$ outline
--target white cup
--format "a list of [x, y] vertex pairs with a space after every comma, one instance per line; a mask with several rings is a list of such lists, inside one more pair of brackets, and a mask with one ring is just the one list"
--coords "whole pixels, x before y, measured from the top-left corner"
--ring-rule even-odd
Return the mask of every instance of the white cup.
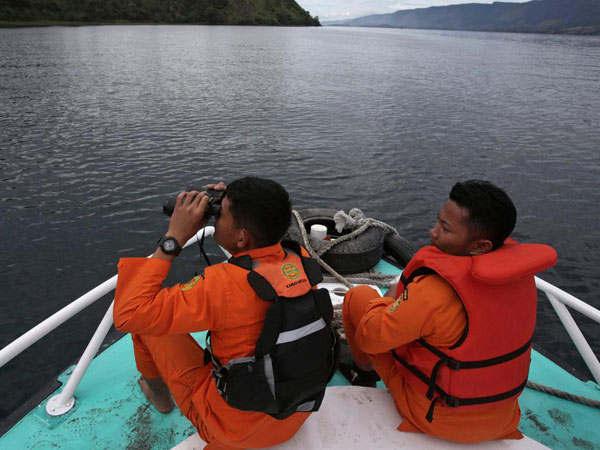
[[317, 224], [315, 224], [311, 226], [310, 232], [310, 236], [311, 236], [317, 239], [322, 240], [326, 238], [327, 234], [327, 227], [323, 225]]

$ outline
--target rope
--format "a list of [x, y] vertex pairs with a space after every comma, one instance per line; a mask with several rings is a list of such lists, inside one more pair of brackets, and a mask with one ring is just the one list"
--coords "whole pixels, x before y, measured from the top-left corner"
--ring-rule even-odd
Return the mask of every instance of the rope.
[[[368, 272], [364, 273], [353, 274], [350, 276], [344, 277], [344, 279], [353, 285], [362, 284], [374, 284], [380, 286], [390, 287], [396, 283], [398, 276], [382, 274], [374, 272]], [[324, 276], [324, 282], [333, 282], [338, 279], [331, 276]]]
[[302, 237], [304, 246], [312, 258], [313, 258], [329, 273], [338, 281], [351, 289], [354, 286], [350, 283], [320, 258], [320, 256], [316, 253], [312, 247], [309, 242], [308, 236], [305, 229], [303, 220], [297, 210], [291, 210], [297, 220]]
[[[291, 210], [298, 223], [304, 246], [309, 253], [331, 276], [324, 279], [334, 279], [351, 289], [353, 284], [365, 284], [392, 285], [397, 276], [381, 274], [376, 272], [369, 272], [353, 274], [347, 277], [342, 276], [322, 260], [320, 256], [336, 245], [347, 240], [353, 239], [365, 231], [371, 226], [382, 228], [384, 231], [397, 233], [396, 229], [382, 222], [369, 218], [365, 218], [360, 210], [354, 209], [350, 211], [350, 215], [360, 226], [352, 232], [328, 243], [317, 253], [310, 244], [304, 223], [298, 211]], [[527, 381], [526, 387], [532, 389], [552, 395], [556, 397], [595, 408], [600, 408], [600, 401], [576, 395], [537, 383], [531, 381]], [[341, 304], [334, 309], [337, 315], [341, 316]], [[339, 328], [343, 331], [343, 327], [340, 316], [337, 320]], [[353, 216], [358, 216], [357, 211], [363, 216], [356, 219]], [[339, 220], [336, 220], [336, 228], [340, 226]], [[337, 219], [339, 213], [335, 216]]]
[[591, 399], [584, 397], [576, 395], [547, 386], [536, 383], [531, 381], [527, 381], [526, 387], [532, 389], [552, 395], [563, 399], [582, 404], [588, 406], [596, 408], [600, 408], [600, 401]]
[[[366, 218], [361, 210], [357, 208], [352, 208], [347, 215], [342, 210], [334, 215], [334, 220], [338, 232], [340, 232], [345, 228], [355, 227], [354, 231], [348, 234], [340, 236], [339, 238], [327, 242], [317, 253], [321, 256], [333, 247], [341, 243], [355, 238], [366, 231], [369, 227], [376, 227], [381, 229], [388, 233], [398, 234], [397, 230], [393, 227], [383, 222], [370, 218]], [[300, 214], [296, 212], [296, 218], [299, 219], [299, 225], [305, 230]]]
[[346, 278], [337, 272], [319, 257], [336, 245], [340, 243], [354, 238], [365, 231], [371, 226], [375, 226], [389, 232], [397, 233], [396, 229], [382, 222], [369, 218], [365, 218], [362, 212], [357, 209], [350, 210], [350, 213], [357, 211], [363, 216], [355, 221], [360, 224], [359, 228], [350, 233], [328, 242], [317, 253], [313, 248], [309, 241], [308, 235], [305, 228], [303, 220], [297, 210], [291, 210], [298, 223], [304, 246], [311, 256], [337, 281], [350, 288], [355, 284], [375, 284], [387, 286], [391, 286], [397, 277], [396, 275], [387, 275], [374, 272], [368, 272], [353, 274], [350, 277]]

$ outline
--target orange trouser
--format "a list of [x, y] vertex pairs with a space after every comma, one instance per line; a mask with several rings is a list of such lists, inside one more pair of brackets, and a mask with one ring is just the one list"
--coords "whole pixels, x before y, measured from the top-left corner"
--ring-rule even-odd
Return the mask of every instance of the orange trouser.
[[[519, 407], [516, 400], [483, 410], [475, 410], [455, 411], [449, 408], [439, 408], [436, 412], [436, 419], [430, 423], [424, 418], [431, 402], [427, 398], [412, 388], [403, 378], [390, 351], [375, 355], [366, 353], [359, 348], [355, 341], [356, 328], [364, 314], [370, 301], [377, 298], [381, 300], [381, 296], [373, 289], [367, 286], [359, 286], [347, 291], [343, 306], [343, 319], [346, 337], [352, 355], [357, 364], [364, 366], [371, 364], [391, 393], [397, 410], [404, 419], [398, 429], [402, 431], [421, 432], [452, 441], [461, 442], [475, 442], [493, 439], [519, 439], [523, 437], [517, 429], [520, 417]], [[389, 303], [393, 303], [394, 299], [389, 297]]]
[[[356, 327], [364, 314], [370, 301], [375, 298], [381, 298], [380, 294], [374, 289], [368, 286], [358, 286], [349, 290], [345, 296], [343, 306], [343, 320], [346, 338], [351, 353], [356, 363], [361, 366], [372, 366], [387, 387], [391, 394], [397, 410], [404, 420], [399, 427], [399, 431], [425, 432], [425, 430], [416, 428], [408, 418], [412, 416], [409, 412], [410, 408], [405, 400], [407, 387], [405, 381], [396, 367], [394, 360], [390, 352], [375, 355], [366, 353], [359, 348], [355, 341]], [[389, 303], [395, 302], [393, 298], [389, 298]]]
[[369, 355], [362, 351], [355, 342], [355, 338], [356, 326], [364, 314], [369, 301], [373, 298], [380, 296], [373, 288], [366, 286], [358, 286], [348, 291], [344, 299], [342, 313], [344, 329], [348, 345], [355, 362], [360, 366], [367, 366], [371, 365], [371, 361]]
[[157, 337], [142, 335], [132, 334], [136, 365], [142, 376], [148, 379], [162, 378], [169, 389], [177, 405], [182, 413], [196, 428], [201, 438], [210, 444], [205, 449], [224, 450], [233, 448], [217, 441], [204, 424], [192, 402], [196, 384], [210, 376], [210, 366], [204, 366], [204, 349], [189, 335], [168, 335]]
[[[358, 347], [355, 341], [355, 337], [356, 327], [364, 314], [371, 299], [382, 297], [375, 289], [368, 286], [357, 286], [348, 291], [344, 299], [342, 314], [345, 333], [347, 342], [354, 360], [360, 366], [368, 366], [372, 365], [374, 369], [382, 379], [390, 391], [392, 390], [392, 385], [400, 387], [403, 383], [398, 381], [398, 374], [395, 370], [395, 365], [393, 358], [389, 352], [385, 354], [371, 355], [364, 352]], [[390, 303], [395, 300], [390, 298]]]

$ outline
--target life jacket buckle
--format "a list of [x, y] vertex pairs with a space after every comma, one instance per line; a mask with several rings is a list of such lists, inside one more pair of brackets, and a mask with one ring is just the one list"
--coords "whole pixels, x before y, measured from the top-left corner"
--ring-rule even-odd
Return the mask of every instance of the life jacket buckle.
[[445, 363], [450, 369], [455, 370], [460, 370], [461, 364], [461, 362], [450, 357], [446, 357], [446, 359]]
[[222, 380], [223, 379], [227, 376], [227, 372], [228, 372], [227, 368], [223, 366], [219, 367], [221, 368], [215, 369], [211, 369], [211, 375], [216, 379]]
[[444, 396], [442, 399], [445, 404], [451, 407], [455, 407], [455, 408], [460, 406], [460, 400], [457, 398], [456, 397]]
[[216, 387], [219, 394], [225, 397], [226, 395], [227, 382], [224, 377], [223, 370], [222, 372], [223, 368], [222, 366], [219, 370], [213, 369], [211, 370], [211, 374], [215, 382]]

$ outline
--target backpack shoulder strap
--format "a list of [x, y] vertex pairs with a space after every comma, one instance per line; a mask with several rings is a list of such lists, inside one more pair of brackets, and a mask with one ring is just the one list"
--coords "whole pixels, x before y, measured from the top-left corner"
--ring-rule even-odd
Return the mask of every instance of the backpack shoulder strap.
[[253, 265], [252, 258], [248, 255], [242, 255], [244, 256], [236, 257], [231, 257], [228, 262], [241, 268], [249, 271], [253, 269]]
[[237, 258], [234, 257], [230, 258], [229, 263], [237, 266], [248, 271], [247, 280], [250, 285], [261, 299], [266, 301], [273, 302], [278, 298], [277, 293], [270, 283], [261, 275], [253, 270], [253, 263], [252, 258], [248, 255], [244, 255]]
[[260, 298], [265, 301], [272, 302], [276, 301], [278, 297], [277, 293], [268, 280], [254, 270], [250, 270], [247, 275], [247, 280], [250, 285], [255, 291]]

